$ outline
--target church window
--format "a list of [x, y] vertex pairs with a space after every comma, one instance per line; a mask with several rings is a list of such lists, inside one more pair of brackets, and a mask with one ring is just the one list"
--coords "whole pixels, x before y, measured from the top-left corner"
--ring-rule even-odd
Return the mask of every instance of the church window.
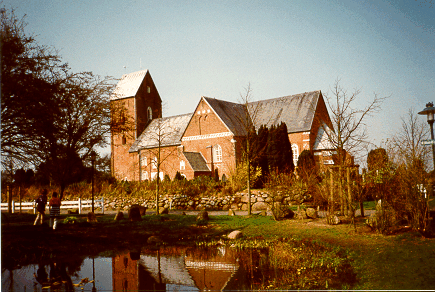
[[152, 111], [151, 107], [148, 107], [147, 112], [147, 117], [148, 121], [151, 121], [152, 119]]
[[297, 145], [296, 144], [292, 144], [291, 148], [292, 148], [293, 159], [294, 165], [295, 166], [297, 166], [299, 154], [299, 150]]
[[222, 149], [220, 145], [215, 145], [214, 148], [214, 161], [217, 162], [222, 162]]
[[155, 169], [157, 168], [157, 157], [154, 157], [152, 160], [152, 168]]
[[141, 157], [141, 166], [146, 167], [147, 165], [147, 157]]
[[150, 93], [151, 91], [151, 90], [150, 86], [147, 86], [147, 93]]
[[186, 161], [182, 160], [180, 162], [180, 170], [185, 170], [185, 162]]

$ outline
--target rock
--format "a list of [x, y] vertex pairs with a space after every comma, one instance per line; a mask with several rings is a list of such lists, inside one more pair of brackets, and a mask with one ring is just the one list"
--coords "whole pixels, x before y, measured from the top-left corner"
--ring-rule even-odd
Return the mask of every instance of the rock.
[[307, 208], [306, 213], [308, 217], [314, 219], [318, 218], [318, 214], [316, 209], [312, 208]]
[[119, 221], [124, 219], [124, 213], [120, 211], [119, 210], [114, 219], [115, 221]]
[[207, 211], [203, 211], [199, 213], [196, 218], [196, 221], [207, 221], [209, 220], [209, 216]]
[[377, 228], [377, 216], [376, 212], [372, 213], [366, 220], [366, 222], [367, 226], [368, 226], [373, 230]]
[[262, 202], [259, 201], [259, 202], [254, 203], [252, 206], [252, 210], [255, 211], [267, 210], [268, 206], [266, 203]]
[[161, 214], [169, 214], [169, 209], [168, 208], [165, 208], [161, 209], [162, 210], [158, 213]]
[[241, 238], [243, 235], [241, 231], [239, 230], [234, 230], [236, 231], [233, 231], [229, 234], [228, 234], [227, 238], [229, 239], [233, 239], [231, 240]]
[[295, 213], [289, 208], [287, 206], [283, 205], [279, 202], [275, 202], [273, 205], [274, 207], [272, 211], [276, 219], [277, 220], [290, 219], [294, 218]]
[[300, 210], [298, 211], [297, 211], [296, 215], [297, 219], [308, 219], [307, 212], [304, 210]]
[[267, 216], [267, 211], [266, 210], [262, 210], [260, 214], [260, 216]]
[[328, 224], [333, 225], [337, 225], [341, 223], [341, 222], [340, 218], [336, 215], [331, 215], [333, 216], [327, 216], [327, 218]]
[[135, 204], [134, 205], [130, 205], [132, 206], [128, 209], [128, 217], [130, 221], [140, 221], [142, 219], [141, 217], [139, 205]]
[[235, 214], [234, 210], [230, 209], [228, 211], [228, 216], [235, 216]]
[[97, 219], [95, 213], [91, 212], [90, 211], [87, 215], [87, 222], [93, 223], [97, 222]]

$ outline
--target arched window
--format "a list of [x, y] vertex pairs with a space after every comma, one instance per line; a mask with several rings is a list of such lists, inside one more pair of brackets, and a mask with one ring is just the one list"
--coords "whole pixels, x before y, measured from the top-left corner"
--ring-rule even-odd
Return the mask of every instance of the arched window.
[[147, 115], [148, 121], [151, 121], [152, 119], [152, 111], [151, 107], [148, 107], [147, 111]]
[[299, 152], [298, 146], [296, 144], [292, 144], [291, 149], [292, 147], [293, 160], [295, 168], [296, 167], [298, 162]]
[[216, 145], [213, 147], [214, 153], [214, 162], [222, 162], [222, 149], [220, 145]]
[[180, 162], [180, 170], [185, 170], [185, 162], [186, 161], [182, 160]]

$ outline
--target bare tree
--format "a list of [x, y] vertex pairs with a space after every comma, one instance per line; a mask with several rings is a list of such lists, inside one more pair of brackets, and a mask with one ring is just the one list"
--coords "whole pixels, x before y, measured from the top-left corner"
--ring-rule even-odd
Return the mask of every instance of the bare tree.
[[178, 151], [174, 142], [174, 134], [176, 135], [179, 130], [171, 124], [171, 118], [157, 118], [159, 119], [154, 119], [146, 129], [143, 135], [146, 135], [146, 140], [147, 146], [138, 151], [144, 151], [150, 159], [150, 167], [155, 170], [155, 177], [150, 177], [155, 180], [156, 188], [155, 194], [156, 214], [159, 215], [159, 200], [160, 182], [162, 178], [160, 178], [162, 167], [165, 161], [177, 154]]
[[429, 161], [430, 149], [422, 144], [422, 141], [429, 138], [429, 130], [427, 126], [415, 112], [412, 108], [409, 109], [406, 117], [401, 117], [401, 128], [388, 142], [390, 159], [396, 164], [410, 164], [416, 160], [420, 160], [424, 162], [426, 168]]
[[[347, 153], [353, 155], [357, 155], [369, 141], [366, 126], [367, 119], [380, 110], [382, 104], [387, 97], [380, 97], [375, 93], [372, 99], [366, 106], [362, 108], [355, 105], [361, 93], [361, 89], [355, 89], [353, 92], [349, 93], [339, 85], [341, 80], [337, 79], [334, 85], [331, 95], [325, 95], [328, 107], [331, 113], [330, 117], [332, 123], [333, 129], [329, 129], [325, 124], [322, 124], [323, 129], [327, 135], [328, 141], [336, 151], [336, 159], [335, 163], [338, 167], [339, 192], [342, 205], [342, 211], [344, 211], [343, 207], [350, 207], [349, 210], [352, 210], [352, 203], [345, 199], [343, 192], [343, 168], [349, 163]], [[330, 202], [330, 214], [334, 213], [334, 202]], [[348, 194], [347, 198], [351, 197]]]

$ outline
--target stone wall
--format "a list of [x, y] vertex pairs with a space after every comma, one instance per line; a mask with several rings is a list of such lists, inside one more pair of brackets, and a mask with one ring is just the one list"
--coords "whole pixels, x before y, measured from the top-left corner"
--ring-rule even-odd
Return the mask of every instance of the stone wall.
[[[224, 196], [217, 196], [194, 198], [190, 198], [184, 195], [162, 196], [159, 201], [159, 207], [166, 207], [175, 210], [244, 210], [244, 211], [248, 209], [248, 193], [243, 192], [232, 195]], [[107, 200], [105, 203], [105, 210], [128, 210], [129, 206], [133, 204], [137, 204], [148, 207], [146, 209], [155, 209], [155, 199], [127, 198], [118, 198], [111, 201]], [[267, 203], [272, 201], [270, 195], [262, 191], [255, 191], [251, 193], [251, 203], [253, 211], [264, 210], [268, 208]], [[283, 203], [291, 205], [289, 198], [283, 196], [281, 199]]]

